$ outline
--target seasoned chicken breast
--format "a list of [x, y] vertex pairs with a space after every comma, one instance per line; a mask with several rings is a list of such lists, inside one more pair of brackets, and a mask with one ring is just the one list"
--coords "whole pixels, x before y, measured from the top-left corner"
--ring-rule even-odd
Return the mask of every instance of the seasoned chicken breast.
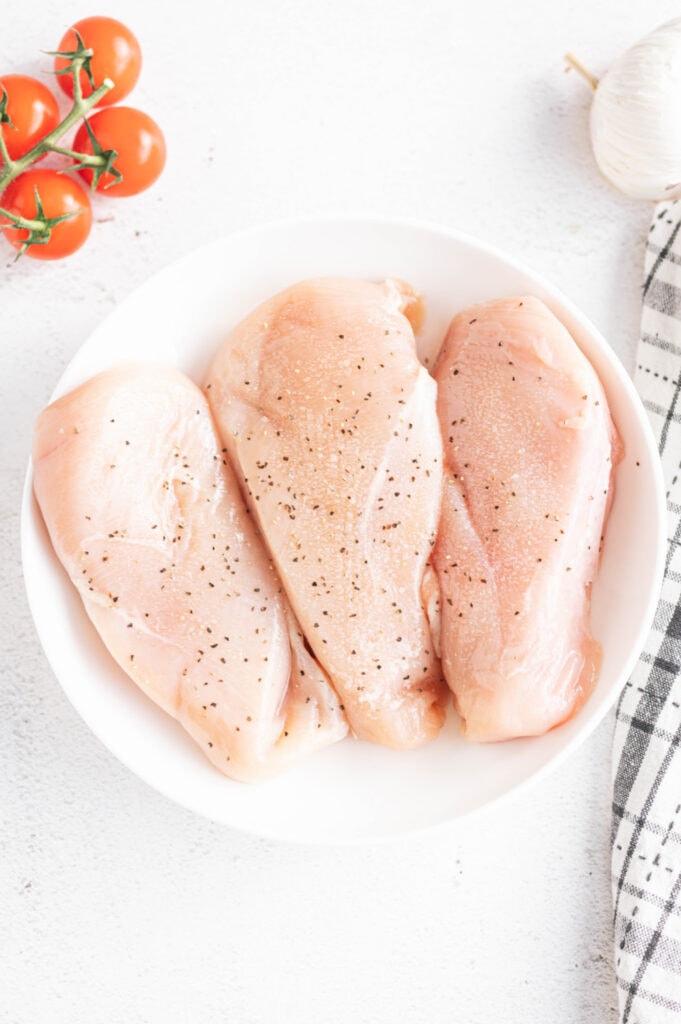
[[252, 780], [275, 773], [308, 752], [340, 739], [348, 732], [344, 714], [323, 670], [309, 654], [273, 566], [245, 506], [229, 461], [218, 443], [208, 406], [199, 388], [181, 373], [161, 366], [129, 365], [106, 371], [49, 406], [37, 420], [34, 449], [34, 490], [57, 555], [79, 592], [87, 612], [113, 657], [150, 698], [182, 724], [214, 765], [233, 779]]
[[436, 604], [437, 584], [428, 564], [439, 516], [442, 484], [441, 442], [436, 415], [434, 382], [418, 361], [409, 316], [418, 313], [418, 302], [409, 287], [390, 281], [380, 284], [344, 279], [319, 279], [298, 284], [268, 300], [237, 327], [223, 345], [206, 378], [206, 391], [225, 445], [239, 469], [247, 497], [308, 642], [340, 695], [353, 731], [360, 737], [394, 748], [414, 747], [436, 735], [443, 721], [441, 670], [430, 634], [425, 608]]
[[539, 299], [514, 297], [475, 306], [454, 317], [435, 368], [438, 391], [438, 412], [444, 440], [445, 478], [442, 520], [433, 558], [442, 593], [442, 655], [445, 674], [462, 717], [465, 736], [474, 740], [500, 740], [543, 733], [574, 715], [592, 691], [599, 672], [600, 650], [590, 631], [590, 590], [597, 570], [603, 531], [613, 493], [613, 468], [621, 452], [602, 387], [594, 371], [565, 328]]

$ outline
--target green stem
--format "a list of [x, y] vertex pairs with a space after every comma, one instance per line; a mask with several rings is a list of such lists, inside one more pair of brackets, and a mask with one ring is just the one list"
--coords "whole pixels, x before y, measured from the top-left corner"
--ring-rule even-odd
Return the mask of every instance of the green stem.
[[69, 157], [77, 161], [83, 166], [90, 166], [94, 167], [103, 166], [106, 162], [104, 158], [96, 154], [81, 153], [70, 149], [52, 145], [50, 148], [50, 152]]
[[15, 161], [5, 160], [0, 175], [0, 194], [17, 177], [35, 161], [49, 152], [54, 151], [59, 139], [67, 132], [80, 120], [114, 87], [114, 83], [109, 79], [105, 79], [99, 87], [86, 98], [77, 98], [77, 94], [81, 90], [74, 87], [74, 105], [60, 124], [23, 156]]
[[5, 167], [11, 167], [13, 163], [9, 156], [6, 143], [4, 136], [4, 132], [0, 126], [0, 157], [2, 161], [2, 165]]
[[80, 73], [82, 68], [82, 62], [74, 61], [73, 82], [73, 86], [74, 94], [73, 92], [74, 104], [81, 103], [83, 99], [82, 92], [82, 85], [80, 77]]
[[41, 232], [45, 230], [45, 225], [44, 221], [37, 220], [33, 220], [22, 217], [0, 207], [0, 216], [10, 220], [16, 229], [24, 229], [30, 231], [34, 231]]

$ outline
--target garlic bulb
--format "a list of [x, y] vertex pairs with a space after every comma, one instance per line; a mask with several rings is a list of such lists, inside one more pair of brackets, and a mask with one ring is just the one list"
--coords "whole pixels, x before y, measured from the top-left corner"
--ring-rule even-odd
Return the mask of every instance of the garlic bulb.
[[681, 197], [681, 17], [657, 28], [617, 59], [596, 85], [591, 111], [590, 125], [593, 151], [601, 172], [616, 187], [629, 196], [642, 199], [657, 200]]

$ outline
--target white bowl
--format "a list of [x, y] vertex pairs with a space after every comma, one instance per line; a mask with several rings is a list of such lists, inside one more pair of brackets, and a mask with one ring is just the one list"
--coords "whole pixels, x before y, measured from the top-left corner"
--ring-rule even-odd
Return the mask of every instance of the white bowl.
[[191, 254], [157, 274], [111, 313], [78, 352], [55, 389], [55, 398], [105, 368], [128, 359], [158, 360], [177, 366], [200, 381], [220, 340], [256, 303], [301, 278], [330, 274], [377, 279], [397, 275], [423, 291], [428, 309], [421, 349], [425, 357], [436, 349], [453, 314], [471, 302], [528, 292], [544, 300], [567, 326], [600, 375], [627, 452], [616, 476], [616, 491], [599, 575], [593, 591], [592, 630], [604, 649], [601, 677], [592, 696], [577, 717], [544, 737], [492, 745], [472, 745], [460, 739], [453, 714], [438, 740], [415, 752], [394, 752], [349, 739], [306, 760], [283, 777], [250, 787], [221, 777], [180, 727], [143, 696], [107, 654], [53, 552], [32, 493], [32, 472], [29, 464], [22, 511], [22, 554], [29, 602], [46, 655], [67, 696], [95, 734], [133, 772], [163, 794], [198, 813], [249, 833], [301, 842], [348, 842], [382, 838], [436, 827], [480, 809], [539, 776], [584, 741], [612, 705], [634, 665], [652, 621], [662, 577], [665, 530], [664, 486], [654, 438], [631, 380], [605, 340], [577, 309], [550, 284], [502, 253], [459, 234], [424, 224], [352, 219], [278, 223], [226, 237]]

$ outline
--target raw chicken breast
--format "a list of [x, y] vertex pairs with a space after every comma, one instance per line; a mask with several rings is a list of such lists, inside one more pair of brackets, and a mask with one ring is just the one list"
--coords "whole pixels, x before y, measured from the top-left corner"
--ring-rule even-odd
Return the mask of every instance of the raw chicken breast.
[[442, 466], [434, 382], [417, 360], [412, 327], [404, 312], [417, 314], [419, 304], [411, 290], [394, 282], [378, 284], [342, 279], [322, 279], [297, 284], [266, 302], [235, 329], [218, 354], [206, 381], [207, 394], [229, 453], [240, 469], [248, 498], [307, 640], [341, 697], [352, 728], [358, 736], [396, 749], [417, 746], [435, 735], [443, 722], [443, 685], [424, 607], [435, 602], [438, 587], [432, 569], [427, 569], [440, 511]]
[[346, 735], [347, 725], [336, 695], [318, 664], [310, 657], [272, 565], [248, 513], [229, 464], [219, 447], [210, 413], [201, 391], [181, 373], [165, 367], [130, 365], [107, 371], [50, 405], [38, 419], [34, 448], [34, 489], [56, 552], [80, 594], [86, 610], [113, 657], [152, 700], [181, 723], [216, 767], [236, 780], [252, 780], [275, 772], [304, 754]]
[[434, 557], [442, 594], [442, 664], [469, 739], [486, 741], [541, 734], [569, 718], [579, 709], [595, 685], [600, 667], [600, 649], [590, 633], [590, 587], [597, 570], [603, 530], [613, 491], [613, 465], [619, 458], [619, 444], [602, 387], [594, 371], [564, 327], [541, 302], [533, 298], [513, 298], [473, 306], [454, 318], [435, 368], [438, 390], [438, 410], [445, 446], [445, 485], [442, 520]]

